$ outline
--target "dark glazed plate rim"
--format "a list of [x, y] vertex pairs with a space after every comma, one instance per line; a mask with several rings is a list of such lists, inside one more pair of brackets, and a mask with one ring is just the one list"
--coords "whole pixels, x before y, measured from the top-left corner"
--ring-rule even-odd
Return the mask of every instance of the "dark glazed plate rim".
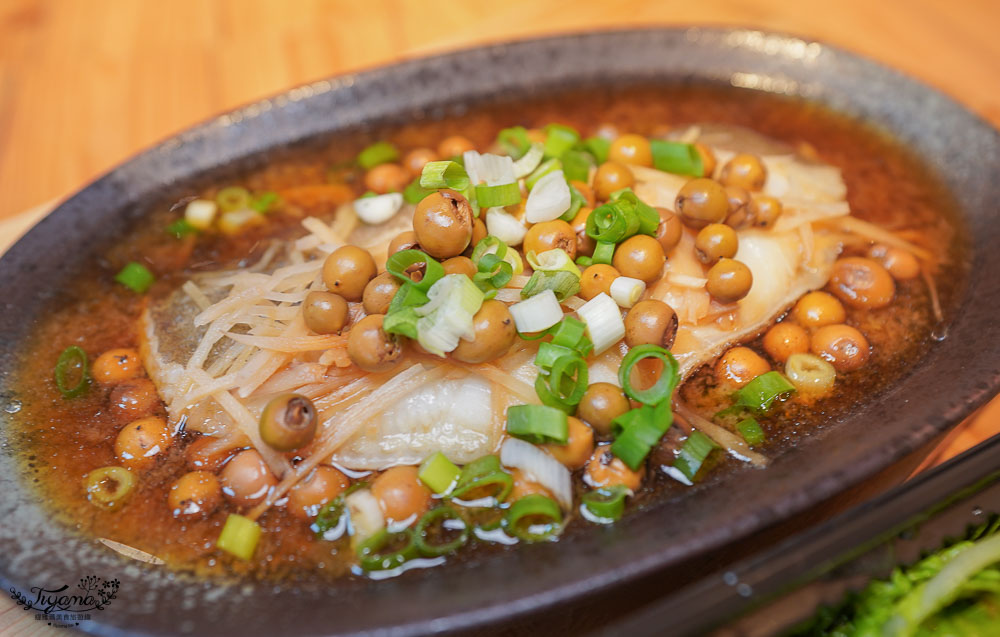
[[[0, 319], [0, 397], [9, 397], [18, 345], [44, 304], [89, 253], [99, 248], [104, 228], [137, 219], [145, 210], [142, 203], [197, 175], [245, 164], [254, 156], [324, 134], [404, 119], [420, 113], [440, 114], [508, 91], [555, 90], [612, 78], [630, 81], [708, 81], [805, 97], [880, 126], [934, 162], [946, 186], [955, 193], [970, 240], [969, 279], [950, 326], [951, 337], [934, 347], [912, 373], [835, 425], [836, 437], [824, 432], [803, 440], [798, 450], [778, 457], [767, 471], [742, 470], [717, 481], [709, 498], [698, 488], [678, 501], [641, 511], [612, 527], [573, 534], [557, 545], [538, 545], [480, 558], [442, 573], [414, 573], [386, 582], [349, 581], [328, 587], [253, 584], [229, 587], [124, 563], [92, 542], [51, 524], [22, 482], [6, 427], [0, 433], [0, 508], [0, 581], [23, 592], [45, 580], [70, 581], [94, 571], [121, 577], [121, 601], [80, 628], [99, 634], [243, 633], [248, 625], [260, 633], [328, 634], [385, 631], [400, 635], [456, 630], [493, 623], [622, 584], [751, 534], [859, 483], [920, 446], [982, 404], [1000, 388], [1000, 326], [988, 312], [1000, 294], [1000, 229], [990, 218], [1000, 187], [991, 174], [1000, 164], [1000, 136], [990, 126], [946, 96], [882, 66], [836, 48], [790, 36], [738, 29], [690, 28], [586, 33], [488, 46], [398, 64], [310, 84], [217, 117], [131, 159], [67, 200], [12, 247], [0, 262], [5, 284], [5, 310]], [[66, 237], [86, 250], [65, 251]]]

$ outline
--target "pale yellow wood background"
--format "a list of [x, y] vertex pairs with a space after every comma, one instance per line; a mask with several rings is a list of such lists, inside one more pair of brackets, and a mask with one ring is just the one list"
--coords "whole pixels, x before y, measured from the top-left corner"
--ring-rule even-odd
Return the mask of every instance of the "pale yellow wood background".
[[[21, 212], [66, 195], [139, 150], [213, 114], [311, 80], [418, 55], [475, 44], [549, 33], [636, 25], [677, 24], [727, 24], [787, 31], [836, 44], [885, 62], [947, 92], [1000, 126], [1000, 0], [731, 0], [595, 1], [573, 0], [464, 0], [458, 3], [417, 0], [0, 0], [0, 251], [38, 216]], [[955, 434], [938, 457], [946, 457], [1000, 430], [1000, 406], [994, 405]], [[0, 598], [0, 635], [67, 634], [50, 629]]]

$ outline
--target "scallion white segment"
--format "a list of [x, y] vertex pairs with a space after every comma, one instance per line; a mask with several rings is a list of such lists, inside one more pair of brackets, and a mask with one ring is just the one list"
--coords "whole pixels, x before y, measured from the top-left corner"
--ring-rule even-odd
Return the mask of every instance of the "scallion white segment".
[[344, 502], [353, 532], [352, 541], [360, 542], [370, 537], [385, 527], [385, 519], [377, 499], [369, 489], [360, 489], [346, 496]]
[[520, 469], [536, 482], [551, 492], [562, 507], [567, 510], [572, 507], [572, 490], [571, 475], [567, 468], [550, 455], [537, 446], [516, 438], [509, 438], [502, 445], [500, 459], [504, 466]]
[[354, 209], [360, 219], [367, 224], [380, 224], [386, 222], [401, 209], [404, 200], [402, 193], [388, 193], [385, 194], [361, 198], [354, 202]]
[[620, 306], [626, 308], [630, 308], [640, 299], [646, 288], [646, 284], [642, 281], [634, 278], [621, 276], [613, 281], [610, 287], [610, 294], [613, 300]]
[[484, 182], [489, 186], [493, 186], [512, 183], [516, 182], [514, 162], [511, 157], [487, 153], [481, 154], [471, 149], [463, 154], [464, 167], [473, 186]]
[[516, 246], [521, 244], [527, 231], [527, 229], [522, 222], [501, 207], [490, 208], [486, 211], [485, 220], [488, 234], [495, 236], [509, 246]]
[[533, 333], [548, 329], [563, 319], [563, 312], [555, 294], [552, 290], [546, 290], [523, 301], [512, 305], [508, 308], [515, 322], [517, 330], [522, 333]]
[[571, 202], [571, 196], [568, 184], [562, 171], [558, 170], [547, 174], [539, 179], [530, 193], [525, 205], [525, 219], [530, 223], [537, 223], [551, 221], [558, 218], [570, 208]]
[[534, 143], [524, 155], [514, 163], [514, 176], [519, 179], [528, 176], [537, 168], [544, 156], [544, 147], [540, 144]]
[[579, 308], [577, 312], [581, 320], [587, 325], [587, 329], [594, 346], [594, 354], [599, 354], [622, 339], [625, 335], [625, 327], [619, 307], [611, 297], [602, 292]]
[[435, 282], [428, 291], [429, 302], [415, 309], [421, 317], [417, 322], [417, 341], [428, 351], [442, 357], [457, 347], [460, 337], [470, 341], [474, 336], [473, 317], [480, 308], [484, 299], [484, 294], [465, 274], [450, 274]]
[[200, 230], [205, 230], [211, 227], [218, 210], [218, 207], [215, 201], [204, 199], [196, 199], [189, 202], [185, 209], [185, 220], [193, 227]]

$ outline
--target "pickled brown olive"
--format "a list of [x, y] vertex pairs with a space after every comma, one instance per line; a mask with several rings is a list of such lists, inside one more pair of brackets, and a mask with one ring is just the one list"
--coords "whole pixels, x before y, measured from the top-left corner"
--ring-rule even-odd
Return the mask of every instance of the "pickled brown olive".
[[803, 327], [791, 322], [782, 322], [774, 325], [767, 331], [763, 339], [763, 348], [771, 358], [784, 364], [791, 355], [798, 353], [806, 353], [809, 349], [809, 335]]
[[764, 186], [767, 176], [766, 168], [760, 158], [755, 155], [743, 153], [735, 156], [723, 166], [720, 176], [720, 182], [727, 186], [737, 186], [752, 191], [760, 191]]
[[744, 298], [750, 291], [753, 281], [753, 277], [749, 268], [741, 262], [730, 258], [722, 258], [708, 271], [706, 289], [714, 298], [723, 303], [732, 303]]
[[726, 224], [738, 230], [747, 228], [753, 226], [756, 216], [756, 208], [749, 192], [743, 188], [732, 186], [725, 187], [729, 207], [729, 211], [725, 221]]
[[772, 228], [777, 222], [783, 211], [783, 206], [780, 200], [771, 196], [759, 195], [752, 198], [753, 218], [753, 226], [766, 229]]
[[317, 411], [312, 401], [301, 395], [289, 393], [273, 398], [265, 407], [261, 415], [259, 426], [260, 436], [264, 443], [277, 451], [288, 452], [304, 447], [312, 441], [315, 435], [317, 424]]
[[366, 286], [362, 298], [362, 302], [366, 314], [386, 314], [393, 298], [402, 285], [391, 273], [383, 272], [370, 281]]
[[94, 380], [102, 384], [113, 384], [134, 378], [140, 375], [143, 369], [142, 362], [137, 351], [130, 348], [117, 348], [105, 352], [98, 356], [91, 367], [90, 371]]
[[824, 291], [813, 291], [800, 298], [794, 307], [791, 313], [792, 318], [805, 328], [817, 328], [833, 324], [842, 323], [846, 318], [846, 313], [844, 307], [836, 297]]
[[406, 154], [403, 160], [403, 166], [412, 178], [416, 178], [420, 176], [425, 165], [431, 161], [435, 161], [437, 156], [434, 150], [424, 147], [414, 149]]
[[627, 397], [622, 389], [613, 384], [604, 382], [597, 382], [589, 385], [577, 408], [577, 416], [592, 426], [596, 432], [603, 436], [611, 435], [611, 424], [613, 420], [631, 409], [631, 405]]
[[872, 259], [860, 257], [845, 257], [835, 262], [829, 284], [831, 291], [842, 301], [850, 306], [861, 309], [873, 309], [887, 306], [892, 300], [895, 294], [895, 284], [892, 277], [885, 268]]
[[912, 280], [920, 275], [920, 264], [917, 258], [910, 252], [901, 248], [877, 244], [868, 250], [868, 256], [882, 265], [896, 281]]
[[409, 181], [410, 177], [406, 170], [401, 166], [393, 163], [385, 163], [371, 168], [365, 175], [364, 182], [367, 189], [379, 194], [383, 194], [391, 192], [400, 192], [405, 188]]
[[112, 390], [109, 397], [109, 401], [114, 411], [131, 418], [136, 418], [150, 414], [159, 403], [159, 399], [156, 388], [151, 380], [144, 378], [134, 378], [116, 385]]
[[707, 265], [713, 264], [721, 258], [731, 258], [736, 255], [739, 243], [738, 236], [733, 228], [724, 224], [709, 224], [699, 231], [695, 240], [695, 249], [698, 260]]
[[813, 353], [831, 363], [838, 372], [845, 372], [857, 369], [864, 365], [870, 354], [870, 347], [868, 341], [860, 331], [850, 326], [842, 324], [824, 326], [812, 334], [810, 348]]
[[399, 251], [413, 249], [420, 249], [419, 243], [415, 232], [411, 231], [404, 231], [394, 237], [389, 243], [387, 250], [387, 256], [391, 256]]
[[729, 201], [725, 189], [719, 183], [707, 178], [698, 178], [690, 180], [681, 187], [675, 201], [675, 209], [680, 216], [684, 224], [695, 229], [699, 229], [711, 223], [720, 223], [725, 220], [729, 212]]
[[703, 172], [703, 177], [713, 177], [717, 165], [717, 161], [714, 153], [709, 147], [702, 143], [697, 142], [693, 145], [702, 162]]
[[609, 146], [609, 160], [619, 163], [649, 167], [653, 165], [653, 160], [650, 142], [644, 137], [634, 134], [626, 134], [619, 137]]
[[591, 427], [575, 417], [568, 417], [568, 440], [566, 445], [548, 444], [543, 446], [554, 458], [571, 470], [575, 470], [584, 466], [591, 456], [594, 449], [594, 432]]
[[608, 161], [597, 168], [594, 179], [594, 190], [597, 200], [607, 201], [613, 193], [624, 188], [631, 188], [635, 182], [633, 173], [627, 166], [618, 162]]
[[322, 270], [322, 278], [329, 291], [338, 294], [348, 301], [360, 301], [364, 290], [369, 281], [376, 276], [377, 272], [375, 261], [369, 252], [359, 247], [351, 245], [346, 245], [337, 249], [327, 257]]
[[625, 342], [630, 348], [645, 344], [651, 344], [666, 348], [672, 346], [678, 326], [678, 321], [675, 311], [667, 304], [654, 298], [637, 302], [627, 313], [625, 319]]
[[433, 257], [443, 259], [461, 254], [472, 241], [473, 231], [473, 218], [471, 206], [466, 198], [454, 190], [444, 189], [425, 197], [417, 206], [413, 218], [413, 228], [421, 248]]
[[475, 147], [471, 140], [463, 136], [455, 135], [446, 138], [440, 142], [437, 149], [439, 157], [447, 159], [462, 155], [465, 151], [475, 150]]
[[166, 423], [161, 417], [147, 417], [132, 422], [122, 428], [116, 438], [114, 445], [114, 450], [122, 465], [133, 470], [147, 469], [154, 464], [157, 457], [168, 449], [171, 441], [170, 432]]
[[683, 230], [683, 224], [680, 217], [665, 208], [659, 207], [656, 209], [660, 217], [660, 222], [657, 228], [656, 237], [663, 249], [665, 255], [669, 255], [680, 241]]
[[262, 501], [271, 489], [277, 485], [277, 480], [265, 463], [259, 452], [253, 449], [249, 449], [239, 453], [224, 466], [219, 476], [223, 494], [228, 500], [241, 507], [250, 507]]
[[470, 258], [463, 256], [457, 256], [446, 260], [441, 264], [446, 274], [464, 274], [471, 278], [477, 273], [477, 268]]
[[302, 305], [304, 322], [309, 329], [319, 334], [334, 334], [340, 332], [348, 321], [348, 304], [342, 296], [331, 292], [319, 291], [312, 291], [306, 297]]
[[418, 479], [418, 468], [411, 466], [397, 466], [389, 469], [378, 476], [373, 483], [371, 489], [373, 494], [378, 501], [383, 513], [388, 520], [399, 522], [417, 518], [430, 508], [432, 500], [432, 492]]
[[214, 473], [206, 471], [192, 471], [182, 476], [172, 484], [167, 496], [167, 506], [175, 517], [187, 519], [203, 517], [208, 515], [217, 509], [222, 499], [222, 488], [219, 480]]
[[612, 261], [615, 268], [624, 276], [641, 280], [647, 283], [654, 281], [661, 276], [665, 261], [665, 257], [662, 245], [655, 238], [648, 235], [639, 234], [631, 237], [617, 246], [614, 253]]
[[633, 491], [638, 490], [641, 485], [644, 471], [641, 467], [639, 471], [632, 471], [623, 461], [612, 454], [610, 450], [610, 445], [599, 445], [595, 450], [585, 468], [584, 481], [589, 485], [595, 488], [621, 485]]
[[766, 360], [754, 351], [746, 347], [734, 347], [726, 352], [716, 363], [715, 372], [717, 380], [721, 383], [741, 388], [755, 378], [771, 370]]
[[350, 483], [347, 477], [335, 468], [328, 466], [320, 466], [315, 469], [303, 480], [290, 489], [288, 496], [287, 509], [292, 515], [307, 520], [316, 517], [322, 507], [342, 493], [349, 487]]
[[383, 314], [368, 315], [356, 323], [348, 333], [348, 342], [347, 351], [351, 361], [364, 371], [373, 372], [387, 371], [399, 363], [402, 355], [403, 349], [398, 339], [393, 335], [388, 334], [382, 330]]
[[556, 220], [534, 224], [526, 233], [523, 244], [524, 253], [533, 252], [537, 255], [552, 249], [561, 249], [567, 253], [571, 259], [575, 259], [576, 254], [577, 236], [571, 225], [565, 221], [556, 218]]
[[586, 268], [581, 274], [580, 287], [579, 296], [585, 300], [589, 300], [595, 297], [602, 292], [606, 294], [610, 295], [610, 287], [614, 280], [621, 276], [617, 269], [608, 264], [594, 264]]
[[477, 364], [493, 360], [506, 354], [515, 340], [517, 333], [513, 318], [505, 303], [495, 300], [486, 300], [474, 316], [473, 321], [474, 336], [472, 340], [461, 339], [456, 349], [451, 352], [451, 356], [459, 361]]

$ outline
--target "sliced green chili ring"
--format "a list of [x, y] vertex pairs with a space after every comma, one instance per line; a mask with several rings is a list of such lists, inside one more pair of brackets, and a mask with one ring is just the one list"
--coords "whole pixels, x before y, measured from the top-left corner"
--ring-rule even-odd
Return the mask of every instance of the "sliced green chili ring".
[[534, 360], [534, 364], [541, 369], [543, 373], [549, 373], [556, 360], [564, 356], [570, 356], [574, 355], [574, 351], [571, 347], [551, 342], [545, 342], [540, 344]]
[[502, 470], [502, 466], [499, 457], [495, 455], [485, 455], [465, 465], [462, 469], [459, 477], [457, 486], [462, 487], [476, 479]]
[[[506, 255], [508, 250], [507, 244], [502, 241], [497, 237], [492, 235], [487, 235], [477, 243], [470, 258], [474, 263], [478, 263], [486, 254], [496, 254], [494, 255], [503, 260]], [[495, 248], [494, 252], [489, 252], [490, 248]]]
[[795, 392], [795, 388], [788, 379], [778, 372], [770, 371], [754, 378], [742, 388], [736, 392], [736, 404], [747, 408], [758, 413], [766, 412], [777, 399], [791, 394]]
[[498, 134], [496, 142], [504, 151], [508, 155], [516, 160], [523, 156], [530, 148], [532, 143], [527, 133], [527, 130], [522, 126], [516, 126], [508, 128], [502, 129]]
[[584, 140], [578, 145], [583, 149], [591, 153], [599, 164], [603, 164], [608, 160], [610, 151], [611, 141], [601, 137], [594, 136]]
[[477, 284], [482, 283], [479, 287], [483, 290], [483, 285], [493, 289], [500, 289], [509, 283], [513, 277], [513, 268], [510, 263], [506, 262], [495, 254], [491, 253], [482, 256], [476, 264], [479, 271], [474, 275], [473, 279]]
[[[54, 375], [56, 386], [64, 398], [74, 398], [82, 394], [87, 388], [90, 380], [88, 359], [84, 349], [74, 345], [66, 348], [59, 356], [54, 370]], [[75, 385], [69, 386], [68, 374], [74, 369], [78, 370], [79, 377]]]
[[543, 405], [516, 405], [508, 408], [507, 415], [507, 432], [511, 435], [536, 444], [551, 443], [565, 445], [568, 441], [568, 424], [567, 415], [558, 409]]
[[454, 160], [428, 162], [423, 168], [420, 179], [420, 187], [427, 189], [434, 189], [449, 188], [461, 192], [466, 191], [470, 185], [470, 179], [464, 167]]
[[188, 235], [197, 233], [199, 231], [185, 219], [181, 218], [167, 226], [166, 231], [177, 239], [181, 239]]
[[748, 418], [737, 423], [736, 428], [747, 444], [753, 446], [761, 444], [765, 441], [765, 434], [759, 422], [753, 418]]
[[115, 277], [115, 281], [124, 285], [133, 291], [139, 294], [145, 293], [152, 285], [155, 281], [155, 277], [150, 270], [140, 263], [132, 261], [125, 265], [122, 269]]
[[587, 389], [589, 372], [586, 361], [581, 357], [574, 354], [561, 357], [553, 364], [548, 380], [548, 386], [559, 401], [568, 405], [578, 405]]
[[593, 348], [593, 344], [587, 336], [585, 323], [575, 318], [567, 316], [552, 329], [553, 338], [551, 342], [552, 344], [570, 348], [575, 351], [581, 356], [587, 356]]
[[396, 532], [390, 532], [386, 529], [382, 529], [359, 544], [356, 551], [361, 568], [367, 571], [390, 570], [401, 566], [408, 561], [419, 556], [412, 528]]
[[476, 201], [481, 208], [501, 207], [513, 205], [520, 203], [521, 199], [521, 193], [519, 184], [515, 183], [510, 183], [492, 186], [484, 185], [476, 185], [475, 189]]
[[562, 523], [562, 512], [558, 504], [552, 499], [540, 494], [530, 494], [516, 501], [509, 509], [504, 519], [504, 528], [507, 533], [526, 542], [547, 541], [554, 540], [561, 531]]
[[629, 206], [639, 221], [639, 227], [637, 232], [650, 235], [655, 237], [660, 221], [659, 213], [653, 208], [647, 204], [641, 201], [631, 188], [624, 188], [612, 194], [611, 199], [620, 206]]
[[638, 232], [640, 228], [640, 219], [633, 204], [627, 200], [609, 202], [598, 207], [588, 216], [585, 228], [586, 234], [597, 241], [604, 241], [614, 243], [618, 243]]
[[656, 406], [644, 405], [618, 417], [611, 424], [616, 437], [611, 446], [611, 452], [633, 470], [638, 470], [649, 454], [672, 424], [673, 416], [668, 400]]
[[[431, 286], [445, 275], [443, 266], [424, 252], [412, 249], [399, 251], [391, 256], [386, 262], [386, 270], [406, 285], [412, 285], [423, 292], [427, 292]], [[418, 282], [413, 280], [406, 271], [410, 267], [419, 264], [425, 265], [425, 270], [422, 279]]]
[[261, 213], [266, 213], [270, 211], [279, 200], [279, 195], [273, 191], [267, 191], [262, 193], [251, 201], [250, 206], [253, 209]]
[[[631, 349], [623, 359], [619, 372], [619, 381], [628, 396], [644, 404], [656, 405], [665, 401], [669, 401], [678, 383], [679, 377], [679, 369], [677, 361], [669, 351], [664, 348], [650, 344], [645, 344]], [[659, 377], [652, 387], [641, 390], [632, 386], [631, 379], [631, 374], [634, 367], [639, 361], [647, 358], [657, 358], [663, 361], [664, 365]]]
[[121, 505], [134, 487], [136, 481], [134, 475], [124, 467], [116, 466], [107, 466], [90, 471], [84, 478], [84, 486], [86, 490], [88, 500], [97, 507], [104, 509], [115, 509]]
[[707, 436], [699, 431], [692, 431], [691, 435], [686, 440], [672, 466], [682, 473], [689, 481], [693, 482], [695, 477], [710, 454], [718, 445]]
[[[499, 469], [489, 473], [483, 474], [464, 482], [460, 481], [459, 485], [449, 494], [450, 499], [463, 500], [477, 500], [487, 497], [493, 497], [499, 503], [506, 499], [513, 488], [513, 477], [508, 473]], [[492, 494], [484, 492], [491, 487], [498, 487]], [[476, 496], [470, 498], [470, 495]]]
[[534, 384], [535, 391], [542, 405], [561, 411], [567, 415], [571, 415], [575, 412], [576, 406], [565, 402], [550, 389], [547, 376], [543, 374], [539, 374], [536, 378]]
[[414, 308], [425, 304], [429, 301], [426, 292], [417, 287], [410, 282], [403, 284], [394, 296], [389, 308], [389, 314], [408, 308]]
[[626, 500], [629, 490], [621, 485], [603, 487], [587, 493], [582, 496], [582, 504], [592, 515], [600, 521], [616, 521], [623, 515]]
[[581, 256], [576, 259], [575, 263], [582, 269], [586, 268], [593, 264], [593, 259], [589, 256]]
[[661, 140], [650, 140], [651, 149], [654, 167], [659, 170], [671, 173], [695, 177], [702, 177], [704, 173], [703, 163], [700, 154], [694, 145], [677, 142]]
[[552, 157], [557, 158], [561, 157], [575, 145], [580, 141], [580, 135], [576, 130], [568, 126], [557, 124], [551, 124], [546, 127], [547, 136], [544, 145], [544, 152], [546, 157]]
[[[458, 511], [448, 506], [442, 506], [431, 510], [424, 514], [415, 526], [414, 537], [416, 547], [420, 554], [426, 557], [437, 557], [455, 552], [469, 541], [469, 526]], [[459, 536], [450, 541], [439, 544], [430, 542], [428, 538], [428, 532], [432, 529], [432, 525], [439, 524], [443, 527], [449, 520], [457, 520], [462, 522], [462, 529]]]
[[614, 252], [616, 247], [615, 243], [603, 241], [597, 241], [592, 256], [592, 263], [597, 264], [612, 264]]
[[243, 210], [250, 207], [251, 195], [247, 189], [239, 186], [232, 186], [221, 189], [216, 196], [216, 202], [220, 209], [224, 212]]
[[357, 158], [357, 162], [363, 169], [368, 170], [378, 165], [394, 161], [399, 158], [399, 152], [393, 144], [385, 141], [380, 141], [372, 144], [361, 151]]

